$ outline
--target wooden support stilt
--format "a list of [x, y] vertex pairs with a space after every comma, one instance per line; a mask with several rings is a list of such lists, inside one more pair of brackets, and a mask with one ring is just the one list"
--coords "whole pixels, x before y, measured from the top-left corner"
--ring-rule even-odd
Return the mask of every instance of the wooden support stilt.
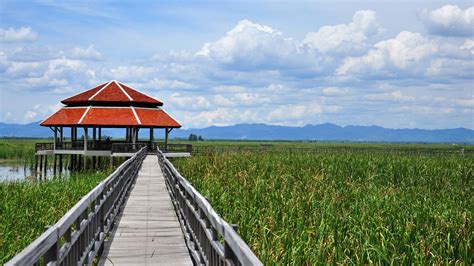
[[40, 172], [42, 172], [43, 166], [43, 155], [40, 155]]
[[63, 169], [61, 168], [63, 168], [62, 155], [61, 153], [59, 156], [59, 173], [61, 173]]
[[54, 156], [53, 161], [53, 172], [55, 176], [56, 174], [57, 160], [57, 156], [56, 154], [52, 155]]
[[35, 155], [35, 166], [34, 171], [37, 172], [38, 168], [38, 155]]
[[44, 167], [44, 172], [46, 175], [47, 171], [47, 165], [48, 167], [47, 160], [48, 156], [46, 155], [45, 154]]

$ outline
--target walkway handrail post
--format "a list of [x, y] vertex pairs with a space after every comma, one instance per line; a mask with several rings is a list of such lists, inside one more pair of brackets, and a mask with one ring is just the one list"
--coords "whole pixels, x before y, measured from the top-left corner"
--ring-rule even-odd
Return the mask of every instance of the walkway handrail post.
[[114, 219], [119, 212], [133, 181], [137, 176], [141, 165], [146, 155], [146, 147], [144, 147], [121, 165], [110, 175], [87, 194], [77, 203], [55, 224], [49, 228], [22, 251], [5, 264], [8, 266], [15, 265], [31, 265], [43, 260], [45, 265], [51, 264], [54, 265], [81, 265], [85, 264], [90, 265], [93, 263], [93, 258], [98, 254], [102, 247], [105, 237], [112, 228]]
[[[201, 195], [176, 169], [170, 161], [165, 156], [161, 150], [157, 149], [158, 159], [166, 181], [181, 226], [185, 236], [186, 243], [191, 255], [196, 263], [208, 265], [263, 265], [257, 257], [232, 227], [216, 213], [206, 198]], [[223, 239], [223, 243], [219, 240]]]

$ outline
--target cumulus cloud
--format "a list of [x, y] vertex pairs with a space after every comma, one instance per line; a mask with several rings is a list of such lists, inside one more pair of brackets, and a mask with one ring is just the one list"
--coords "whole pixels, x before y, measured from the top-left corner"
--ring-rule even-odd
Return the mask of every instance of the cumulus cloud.
[[69, 57], [73, 59], [88, 60], [96, 61], [101, 60], [102, 60], [102, 54], [98, 51], [95, 49], [94, 45], [91, 45], [86, 48], [77, 47], [73, 48]]
[[350, 90], [346, 88], [340, 88], [332, 86], [333, 87], [327, 87], [322, 89], [323, 94], [326, 95], [330, 96], [337, 95], [343, 95], [348, 94]]
[[360, 10], [355, 13], [351, 23], [347, 24], [341, 24], [332, 26], [330, 25], [321, 27], [317, 32], [308, 32], [302, 43], [302, 45], [318, 50], [323, 53], [333, 52], [334, 53], [349, 53], [358, 52], [364, 50], [367, 46], [366, 42], [369, 37], [380, 32], [382, 29], [376, 20], [376, 12], [369, 10]]
[[231, 30], [223, 37], [215, 42], [207, 43], [196, 54], [197, 57], [208, 58], [222, 64], [232, 65], [244, 69], [251, 66], [267, 68], [277, 65], [282, 65], [286, 63], [294, 62], [295, 57], [298, 53], [298, 46], [296, 42], [289, 38], [284, 38], [281, 32], [274, 29], [268, 26], [255, 23], [248, 20], [242, 20]]
[[396, 90], [388, 93], [376, 93], [365, 95], [364, 98], [370, 101], [374, 101], [391, 102], [393, 101], [398, 102], [404, 102], [411, 101], [415, 100], [415, 97], [403, 94], [400, 90]]
[[460, 48], [460, 49], [468, 51], [473, 55], [474, 55], [474, 39], [469, 39], [464, 42], [464, 43]]
[[29, 46], [20, 47], [13, 50], [7, 58], [12, 61], [23, 62], [37, 62], [55, 59], [62, 57], [63, 55], [62, 51], [58, 51], [48, 46], [33, 46], [29, 45]]
[[[438, 50], [438, 45], [434, 42], [425, 38], [420, 34], [406, 31], [402, 31], [394, 38], [377, 43], [367, 54], [360, 57], [352, 57], [346, 58], [341, 66], [337, 69], [337, 73], [341, 75], [353, 73], [358, 74], [370, 74], [369, 72], [376, 71], [376, 74], [395, 75], [397, 69], [400, 70], [411, 68], [415, 69], [422, 66], [421, 61], [428, 58]], [[391, 68], [396, 71], [391, 71]]]
[[37, 33], [33, 31], [30, 27], [22, 27], [18, 29], [16, 29], [12, 27], [11, 27], [7, 29], [0, 28], [0, 41], [5, 42], [16, 42], [33, 41], [37, 39], [38, 35]]
[[448, 36], [472, 36], [474, 33], [474, 6], [464, 9], [464, 10], [455, 5], [446, 5], [442, 7], [431, 11], [425, 9], [421, 12], [420, 17], [424, 24], [426, 26], [430, 33], [439, 35]]
[[[151, 53], [149, 58], [141, 58], [123, 65], [111, 58], [97, 62], [103, 56], [93, 46], [72, 48], [56, 47], [36, 47], [32, 44], [15, 44], [0, 52], [0, 81], [17, 95], [29, 95], [41, 90], [53, 102], [110, 79], [117, 79], [160, 99], [165, 103], [165, 109], [187, 127], [200, 127], [241, 123], [258, 123], [300, 125], [330, 122], [341, 124], [376, 124], [393, 127], [406, 126], [434, 127], [432, 123], [446, 127], [472, 124], [472, 100], [470, 87], [472, 82], [474, 44], [472, 38], [442, 38], [406, 31], [382, 41], [375, 35], [382, 30], [373, 11], [365, 10], [354, 13], [353, 19], [345, 24], [325, 26], [307, 34], [304, 40], [294, 40], [286, 37], [279, 29], [247, 20], [241, 21], [220, 38], [202, 45], [197, 51], [172, 51], [163, 55]], [[12, 112], [14, 119], [25, 121], [39, 120], [53, 112], [46, 108], [36, 109], [30, 104], [19, 111]], [[444, 120], [438, 119], [430, 119], [434, 115], [445, 115]]]

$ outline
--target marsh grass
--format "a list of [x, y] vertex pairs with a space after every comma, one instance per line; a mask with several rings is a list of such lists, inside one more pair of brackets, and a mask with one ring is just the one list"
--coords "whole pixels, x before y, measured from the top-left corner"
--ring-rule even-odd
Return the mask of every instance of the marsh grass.
[[101, 181], [106, 177], [109, 171], [93, 171], [76, 173], [65, 179], [56, 179], [44, 182], [19, 181], [13, 182], [0, 182], [0, 264], [3, 264], [23, 249], [32, 241], [44, 232], [45, 226], [54, 224], [73, 206], [85, 195]]
[[351, 263], [361, 264], [372, 263], [416, 264], [455, 263], [473, 264], [474, 258], [472, 246], [474, 239], [473, 217], [474, 203], [473, 158], [457, 156], [420, 156], [393, 154], [336, 153], [332, 154], [286, 153], [248, 153], [228, 153], [174, 160], [173, 162], [183, 175], [189, 179], [203, 195], [209, 198], [212, 205], [224, 219], [239, 226], [239, 233], [261, 260], [266, 264], [280, 263], [284, 264]]

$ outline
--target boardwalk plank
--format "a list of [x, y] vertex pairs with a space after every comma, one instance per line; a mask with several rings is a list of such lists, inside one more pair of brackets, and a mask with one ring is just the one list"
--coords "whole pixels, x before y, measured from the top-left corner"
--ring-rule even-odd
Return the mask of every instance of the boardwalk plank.
[[184, 241], [182, 232], [165, 185], [165, 181], [157, 160], [156, 156], [148, 155], [145, 159], [139, 173], [135, 184], [120, 216], [119, 221], [106, 244], [104, 251], [99, 263], [101, 265], [192, 265], [192, 261]]

